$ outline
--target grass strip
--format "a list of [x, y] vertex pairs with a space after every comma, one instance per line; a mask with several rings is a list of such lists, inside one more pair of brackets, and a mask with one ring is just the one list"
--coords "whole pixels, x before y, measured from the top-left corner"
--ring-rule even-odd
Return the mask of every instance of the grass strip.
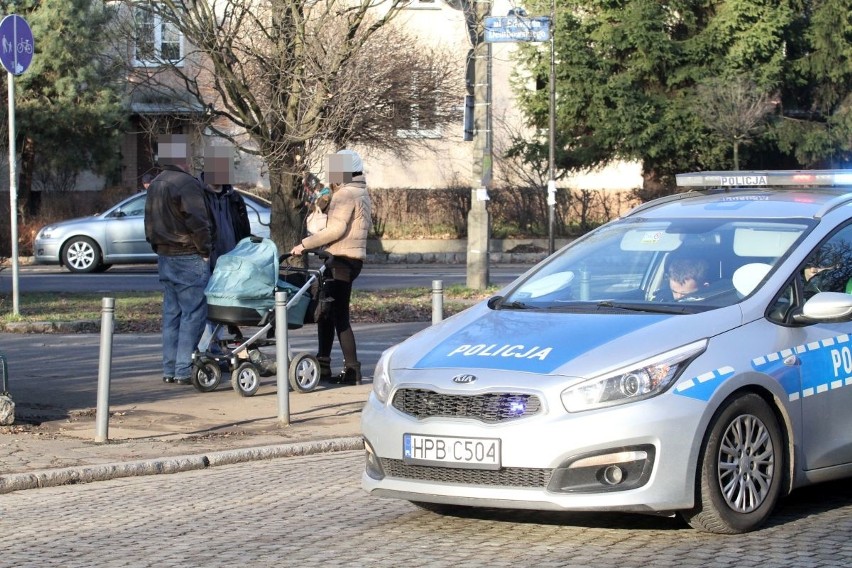
[[[21, 293], [19, 299], [19, 317], [11, 314], [12, 302], [11, 295], [0, 294], [0, 323], [4, 324], [16, 322], [56, 322], [90, 320], [99, 321], [101, 317], [102, 298], [107, 297], [115, 298], [115, 327], [117, 333], [129, 333], [156, 332], [160, 330], [162, 302], [162, 292], [77, 293], [60, 292], [56, 293]], [[416, 287], [375, 291], [353, 290], [351, 305], [351, 316], [353, 323], [394, 323], [418, 321], [431, 321], [432, 309], [432, 293], [430, 288]], [[494, 294], [498, 288], [494, 286], [483, 290], [473, 290], [457, 284], [444, 289], [444, 316], [448, 317]]]

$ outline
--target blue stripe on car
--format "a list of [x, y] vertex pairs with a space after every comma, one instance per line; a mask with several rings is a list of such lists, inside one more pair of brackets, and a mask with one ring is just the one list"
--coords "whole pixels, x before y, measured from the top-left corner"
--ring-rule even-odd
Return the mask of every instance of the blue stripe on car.
[[550, 373], [572, 360], [618, 338], [673, 316], [638, 314], [616, 319], [602, 316], [598, 314], [565, 314], [499, 311], [499, 314], [489, 313], [449, 336], [415, 364], [413, 368], [459, 367], [510, 370], [534, 373]]
[[692, 378], [681, 382], [674, 389], [675, 394], [686, 396], [704, 401], [708, 401], [720, 383], [734, 374], [734, 367], [727, 366]]

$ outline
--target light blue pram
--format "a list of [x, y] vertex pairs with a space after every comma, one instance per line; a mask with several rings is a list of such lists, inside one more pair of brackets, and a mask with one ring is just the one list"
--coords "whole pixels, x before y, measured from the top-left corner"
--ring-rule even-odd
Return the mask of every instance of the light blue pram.
[[[287, 293], [287, 324], [289, 329], [297, 329], [304, 325], [307, 313], [316, 300], [315, 293], [322, 287], [322, 279], [330, 254], [308, 250], [325, 261], [316, 271], [287, 266], [284, 270], [287, 275], [295, 270], [304, 272], [303, 285], [298, 287], [282, 278], [281, 262], [287, 255], [280, 257], [274, 241], [257, 237], [247, 237], [239, 242], [232, 251], [219, 257], [206, 289], [209, 320], [217, 325], [212, 334], [215, 339], [223, 325], [236, 332], [234, 338], [227, 340], [213, 340], [205, 353], [198, 351], [193, 355], [192, 383], [200, 392], [214, 391], [221, 382], [223, 365], [229, 369], [233, 389], [242, 396], [254, 396], [260, 385], [260, 377], [276, 374], [276, 363], [259, 349], [274, 344], [275, 316], [275, 295], [279, 290]], [[290, 386], [299, 393], [313, 391], [319, 382], [319, 365], [314, 355], [302, 352], [292, 357], [288, 346]], [[246, 340], [238, 326], [260, 327]]]

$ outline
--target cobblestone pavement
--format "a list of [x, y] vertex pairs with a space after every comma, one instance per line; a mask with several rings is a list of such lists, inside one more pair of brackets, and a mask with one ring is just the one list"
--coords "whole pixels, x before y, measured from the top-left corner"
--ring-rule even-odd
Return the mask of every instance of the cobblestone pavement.
[[344, 452], [314, 456], [252, 462], [172, 475], [139, 477], [13, 493], [0, 498], [0, 565], [25, 567], [128, 566], [389, 566], [443, 567], [476, 566], [715, 567], [830, 567], [852, 565], [852, 486], [846, 481], [805, 489], [784, 501], [765, 529], [741, 536], [721, 536], [697, 532], [674, 518], [619, 514], [566, 514], [475, 510], [463, 516], [442, 517], [419, 509], [407, 502], [369, 497], [359, 487], [364, 455], [360, 452]]
[[[214, 452], [360, 436], [360, 412], [370, 392], [372, 371], [382, 350], [430, 325], [424, 322], [392, 324], [362, 324], [355, 326], [365, 385], [321, 385], [311, 393], [289, 393], [289, 426], [284, 426], [279, 419], [279, 401], [276, 376], [263, 377], [261, 387], [253, 398], [237, 396], [226, 377], [217, 391], [203, 394], [192, 388], [161, 383], [161, 338], [159, 334], [116, 334], [113, 339], [110, 396], [109, 443], [95, 444], [100, 337], [95, 334], [66, 335], [62, 334], [26, 335], [0, 333], [0, 351], [9, 356], [10, 388], [17, 405], [15, 425], [0, 427], [0, 494], [4, 493], [4, 477], [14, 474], [62, 468], [76, 468], [190, 455], [199, 456]], [[316, 349], [316, 326], [290, 331], [290, 344], [294, 352]], [[335, 346], [333, 354], [338, 371], [342, 357]]]

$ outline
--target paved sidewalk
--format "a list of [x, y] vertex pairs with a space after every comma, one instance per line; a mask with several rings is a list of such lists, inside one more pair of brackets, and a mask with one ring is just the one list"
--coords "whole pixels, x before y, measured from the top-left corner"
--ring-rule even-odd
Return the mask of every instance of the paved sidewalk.
[[[115, 335], [112, 347], [108, 443], [95, 443], [100, 338], [99, 334], [59, 335], [0, 334], [0, 352], [8, 357], [9, 387], [16, 404], [16, 422], [11, 426], [0, 426], [0, 493], [36, 487], [210, 467], [217, 464], [319, 452], [361, 448], [360, 412], [371, 390], [372, 370], [382, 350], [426, 327], [429, 323], [367, 324], [354, 326], [365, 377], [363, 386], [322, 385], [312, 393], [289, 393], [290, 423], [280, 421], [276, 376], [266, 377], [255, 397], [240, 397], [225, 379], [213, 393], [199, 393], [194, 387], [162, 384], [160, 369], [161, 337], [154, 334]], [[315, 326], [289, 332], [292, 351], [315, 351]], [[342, 357], [335, 351], [332, 356], [339, 366]]]

